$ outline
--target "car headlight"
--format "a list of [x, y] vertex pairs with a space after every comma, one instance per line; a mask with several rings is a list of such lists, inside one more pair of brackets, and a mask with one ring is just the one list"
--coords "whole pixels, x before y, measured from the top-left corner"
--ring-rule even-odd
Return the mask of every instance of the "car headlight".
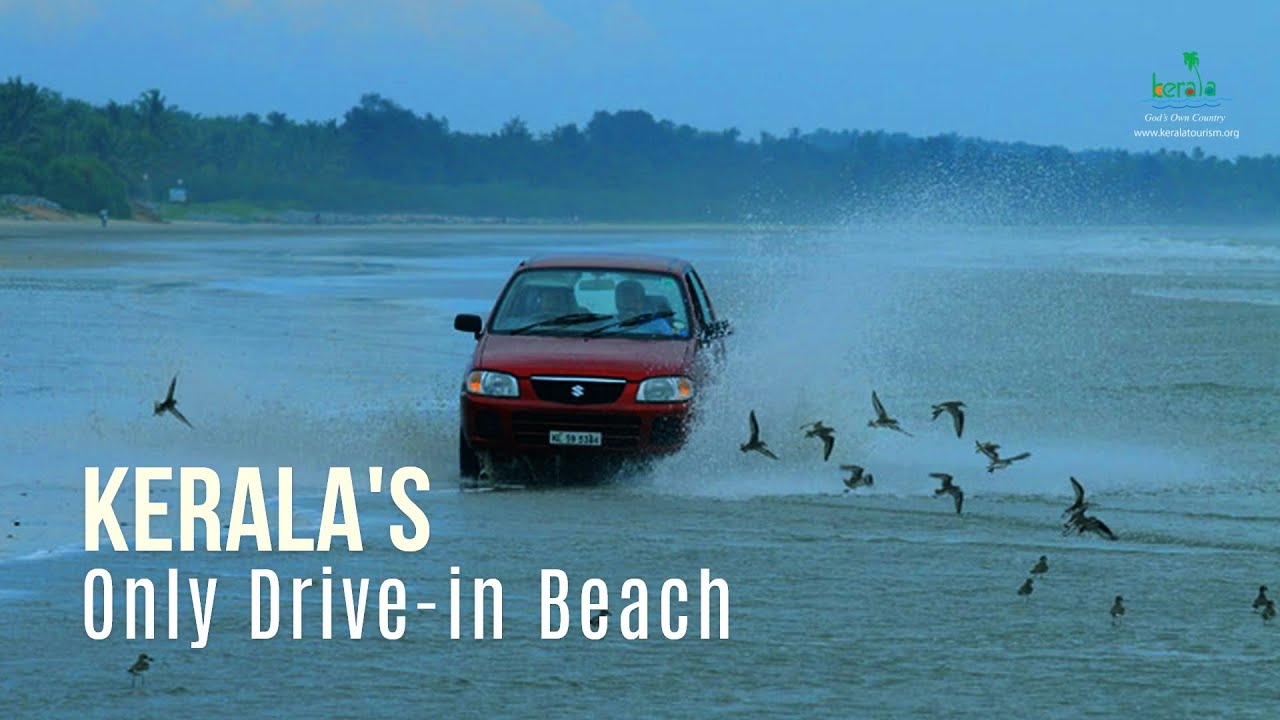
[[687, 401], [693, 397], [694, 391], [693, 383], [689, 378], [681, 376], [670, 376], [645, 379], [639, 386], [636, 398], [637, 402], [659, 402], [670, 403]]
[[468, 374], [464, 383], [464, 390], [470, 394], [498, 397], [518, 397], [519, 391], [517, 379], [512, 375], [493, 371], [473, 370]]

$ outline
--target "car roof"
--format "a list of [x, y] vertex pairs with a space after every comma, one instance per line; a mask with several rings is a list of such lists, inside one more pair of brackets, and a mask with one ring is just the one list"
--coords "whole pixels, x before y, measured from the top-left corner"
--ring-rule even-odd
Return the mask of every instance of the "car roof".
[[614, 269], [660, 272], [682, 274], [691, 263], [677, 257], [654, 255], [614, 253], [579, 253], [536, 256], [522, 262], [521, 269], [544, 268], [591, 268]]

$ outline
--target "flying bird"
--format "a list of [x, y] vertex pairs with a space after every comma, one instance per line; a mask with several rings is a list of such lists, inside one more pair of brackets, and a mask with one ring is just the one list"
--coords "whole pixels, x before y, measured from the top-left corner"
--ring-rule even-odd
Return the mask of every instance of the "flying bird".
[[1117, 540], [1116, 536], [1104, 522], [1095, 517], [1086, 515], [1084, 511], [1078, 511], [1072, 515], [1064, 525], [1064, 535], [1074, 530], [1079, 534], [1091, 532], [1110, 540]]
[[1113, 623], [1118, 623], [1125, 614], [1126, 610], [1123, 602], [1123, 598], [1121, 595], [1117, 595], [1110, 610], [1110, 614], [1113, 619]]
[[131, 687], [133, 687], [135, 682], [140, 679], [145, 687], [145, 678], [142, 674], [149, 670], [152, 659], [144, 653], [139, 655], [137, 659], [127, 671], [131, 676]]
[[824, 461], [828, 461], [835, 443], [834, 429], [825, 425], [819, 420], [801, 427], [808, 428], [805, 434], [806, 438], [818, 437], [822, 440], [824, 448]]
[[862, 467], [857, 465], [840, 465], [841, 470], [850, 472], [850, 476], [843, 481], [846, 488], [845, 493], [863, 486], [871, 486], [875, 483], [872, 473], [866, 473]]
[[957, 439], [962, 436], [964, 421], [964, 403], [959, 401], [948, 401], [932, 405], [932, 419], [935, 420], [944, 412], [949, 413], [952, 417]]
[[158, 416], [167, 411], [189, 427], [193, 427], [186, 417], [176, 408], [175, 387], [176, 388], [177, 375], [175, 375], [170, 383], [166, 397], [162, 402], [154, 403], [154, 414]]
[[930, 477], [936, 478], [941, 481], [941, 487], [935, 490], [934, 495], [937, 497], [946, 494], [952, 495], [956, 513], [960, 515], [964, 499], [964, 494], [961, 488], [953, 484], [953, 476], [945, 473], [930, 473]]
[[900, 427], [899, 422], [888, 415], [876, 392], [873, 390], [872, 397], [873, 407], [878, 417], [868, 422], [868, 427], [882, 427], [892, 429], [907, 435], [911, 437], [911, 434]]
[[1041, 555], [1038, 561], [1029, 572], [1033, 575], [1042, 575], [1048, 572], [1048, 564], [1046, 555]]
[[1020, 596], [1029, 596], [1034, 591], [1033, 580], [1029, 576], [1020, 587], [1016, 593]]
[[985, 455], [991, 460], [998, 460], [999, 458], [998, 453], [999, 445], [991, 442], [982, 442], [974, 441], [977, 448], [976, 452]]
[[750, 438], [748, 442], [740, 446], [740, 450], [745, 453], [753, 450], [761, 453], [772, 459], [778, 459], [776, 455], [768, 449], [767, 445], [759, 439], [759, 425], [753, 409], [749, 414], [750, 432]]
[[1031, 452], [1024, 452], [1017, 455], [1006, 458], [997, 457], [991, 460], [986, 470], [992, 474], [995, 470], [1009, 467], [1013, 462], [1025, 459], [1031, 456]]
[[1255, 610], [1265, 607], [1268, 602], [1270, 601], [1266, 594], [1268, 591], [1268, 586], [1263, 585], [1259, 587], [1259, 593], [1252, 604], [1252, 608]]
[[1069, 478], [1072, 485], [1074, 493], [1074, 503], [1064, 511], [1063, 515], [1073, 515], [1077, 513], [1081, 513], [1089, 507], [1089, 503], [1084, 500], [1085, 492], [1081, 484], [1073, 476]]

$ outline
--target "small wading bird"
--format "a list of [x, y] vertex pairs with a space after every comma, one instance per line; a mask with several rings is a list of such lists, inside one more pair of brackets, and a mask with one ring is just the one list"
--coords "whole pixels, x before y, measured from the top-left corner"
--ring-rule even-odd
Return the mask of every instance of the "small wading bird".
[[840, 465], [841, 470], [850, 472], [850, 476], [842, 481], [846, 488], [845, 493], [863, 486], [871, 486], [875, 483], [872, 473], [865, 473], [864, 468], [857, 465]]
[[1020, 587], [1017, 592], [1019, 596], [1027, 597], [1034, 591], [1033, 580], [1032, 578], [1028, 577]]
[[1259, 593], [1252, 604], [1252, 608], [1255, 610], [1265, 607], [1268, 602], [1270, 601], [1266, 594], [1268, 591], [1268, 586], [1263, 585], [1259, 587]]
[[959, 401], [948, 401], [932, 405], [932, 420], [936, 420], [944, 411], [951, 415], [957, 438], [962, 436], [964, 421], [964, 403]]
[[873, 390], [872, 397], [873, 407], [878, 417], [868, 422], [868, 427], [881, 427], [891, 429], [902, 433], [911, 436], [911, 434], [900, 427], [899, 422], [888, 415], [876, 392]]
[[820, 420], [805, 425], [801, 429], [807, 429], [805, 436], [807, 438], [817, 437], [821, 439], [824, 447], [823, 456], [824, 462], [828, 460], [835, 444], [834, 429], [826, 425]]
[[953, 476], [945, 473], [930, 473], [930, 477], [936, 478], [941, 481], [941, 487], [935, 490], [935, 497], [947, 494], [952, 495], [956, 513], [960, 515], [964, 499], [964, 494], [961, 488], [953, 484]]
[[1048, 572], [1048, 567], [1047, 556], [1041, 555], [1038, 561], [1030, 571], [1031, 574], [1036, 575], [1042, 575]]
[[745, 453], [753, 450], [761, 453], [772, 459], [778, 459], [776, 455], [768, 449], [767, 445], [759, 439], [759, 425], [753, 409], [749, 414], [750, 437], [748, 442], [740, 446], [740, 450]]
[[1110, 610], [1110, 614], [1113, 620], [1113, 624], [1118, 623], [1125, 614], [1126, 610], [1123, 602], [1123, 598], [1121, 595], [1117, 595]]
[[158, 402], [154, 404], [154, 414], [158, 416], [166, 412], [170, 413], [179, 420], [191, 428], [191, 424], [176, 407], [175, 389], [176, 387], [177, 375], [175, 375], [170, 383], [166, 397], [162, 402]]
[[139, 655], [137, 659], [127, 671], [131, 676], [131, 688], [135, 683], [139, 678], [145, 687], [145, 678], [143, 674], [150, 669], [150, 663], [154, 660], [144, 653]]
[[1107, 525], [1097, 518], [1086, 515], [1084, 511], [1076, 511], [1064, 524], [1064, 536], [1074, 530], [1079, 534], [1091, 532], [1110, 540], [1117, 540], [1116, 536]]

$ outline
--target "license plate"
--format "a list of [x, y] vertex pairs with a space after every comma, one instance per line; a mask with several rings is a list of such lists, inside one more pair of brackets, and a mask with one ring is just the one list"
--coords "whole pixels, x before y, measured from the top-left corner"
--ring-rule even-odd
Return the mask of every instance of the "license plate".
[[553, 445], [586, 446], [602, 446], [602, 433], [596, 432], [554, 431], [550, 431], [549, 443]]

